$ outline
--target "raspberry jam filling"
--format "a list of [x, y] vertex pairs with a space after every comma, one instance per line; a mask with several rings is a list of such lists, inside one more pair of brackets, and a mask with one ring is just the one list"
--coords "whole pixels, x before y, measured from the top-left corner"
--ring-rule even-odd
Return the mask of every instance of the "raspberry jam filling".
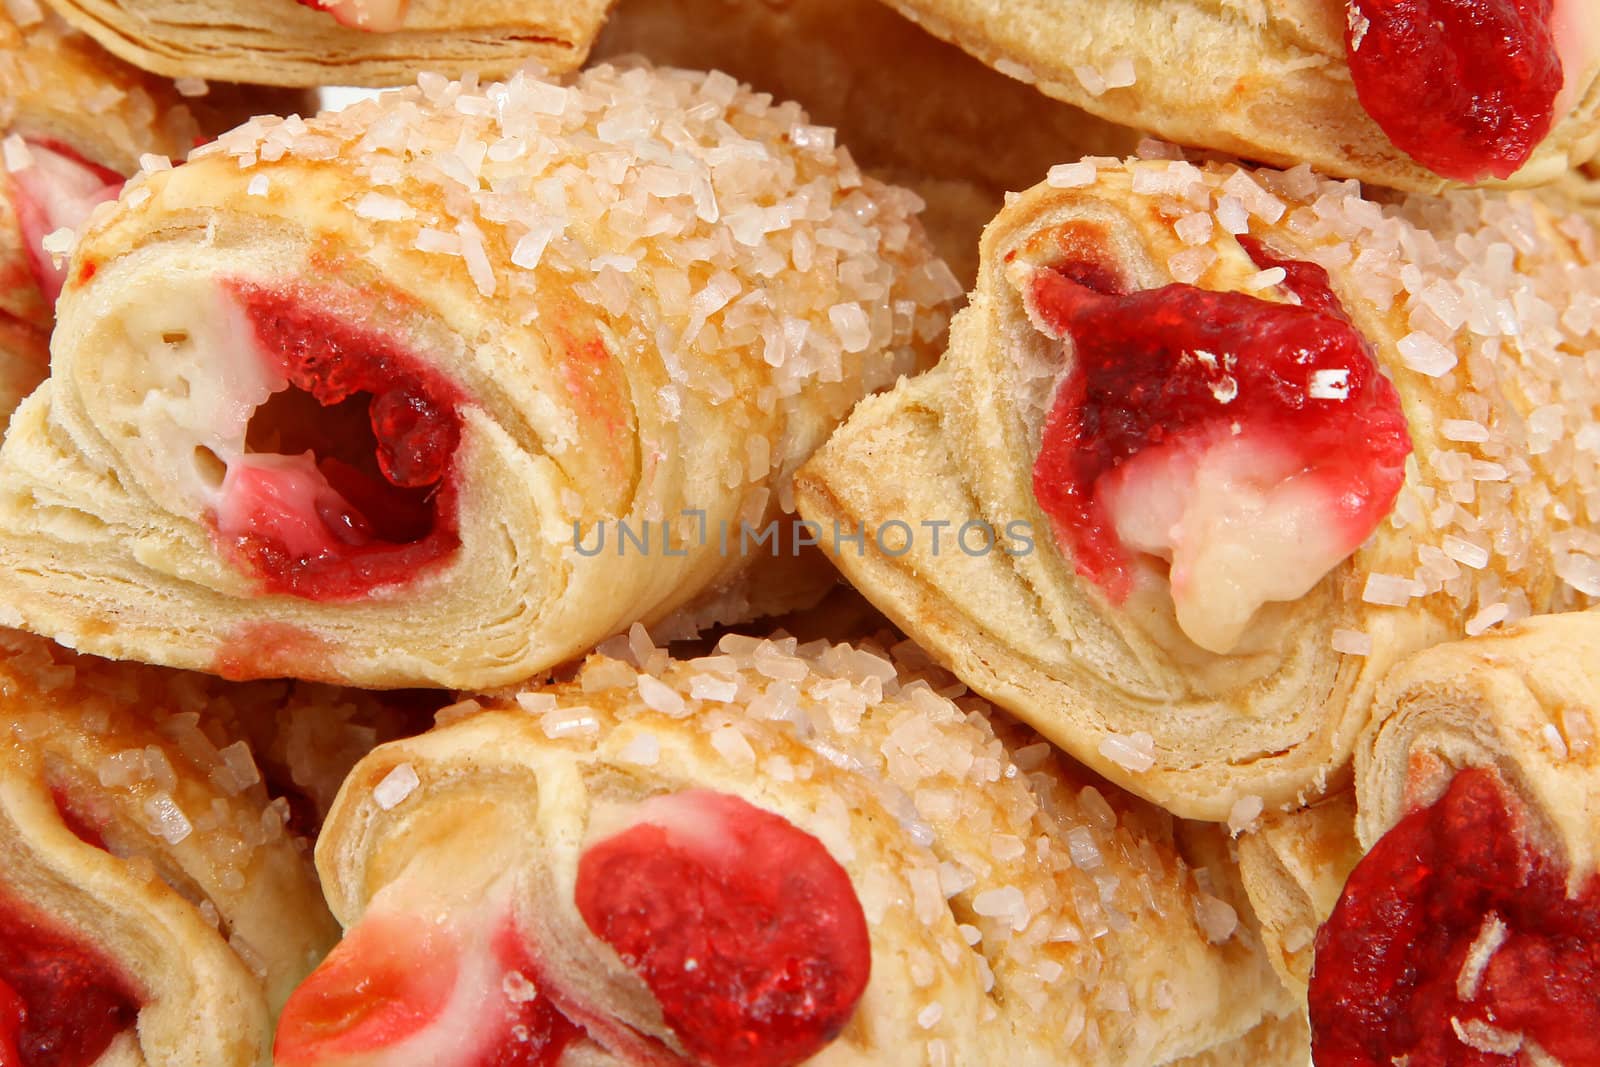
[[7, 162], [14, 196], [14, 205], [32, 273], [48, 304], [54, 305], [68, 278], [65, 260], [59, 266], [43, 246], [45, 237], [61, 229], [79, 230], [97, 204], [116, 199], [125, 183], [122, 175], [87, 161], [70, 149], [55, 142], [24, 140], [20, 160], [7, 151]]
[[281, 1017], [275, 1041], [274, 1062], [281, 1067], [329, 1067], [388, 1064], [400, 1067], [424, 1063], [439, 1067], [552, 1067], [581, 1032], [541, 994], [530, 976], [536, 973], [519, 934], [508, 916], [491, 936], [469, 921], [437, 922], [416, 912], [377, 912], [366, 915], [290, 998]]
[[402, 28], [409, 0], [297, 0], [304, 6], [329, 13], [340, 24], [351, 28], [377, 33], [392, 32]]
[[140, 1002], [131, 984], [109, 960], [36, 909], [0, 888], [0, 1064], [24, 1067], [86, 1067], [98, 1060], [116, 1037], [135, 1026]]
[[666, 1020], [695, 1062], [715, 1067], [786, 1067], [811, 1057], [833, 1040], [848, 1022], [870, 976], [870, 947], [866, 921], [848, 876], [818, 840], [780, 817], [728, 795], [698, 790], [648, 799], [632, 813], [632, 825], [591, 845], [580, 858], [576, 891], [577, 908], [592, 931], [613, 947], [656, 996]]
[[261, 578], [267, 590], [317, 600], [347, 600], [411, 580], [458, 548], [452, 462], [460, 437], [460, 394], [454, 385], [382, 335], [320, 310], [306, 293], [236, 282], [231, 287], [251, 326], [259, 355], [286, 384], [250, 416], [244, 455], [228, 463], [214, 517], [218, 536], [236, 560]]
[[1360, 102], [1397, 148], [1441, 176], [1467, 181], [1508, 177], [1526, 162], [1555, 123], [1567, 65], [1574, 80], [1584, 71], [1582, 28], [1572, 21], [1590, 0], [1349, 0], [1345, 50]]
[[[1528, 846], [1517, 807], [1494, 772], [1474, 768], [1458, 773], [1439, 802], [1410, 813], [1383, 836], [1352, 873], [1337, 907], [1319, 933], [1309, 1000], [1317, 1067], [1387, 1067], [1394, 1063], [1481, 1067], [1553, 1061], [1565, 1064], [1600, 1064], [1600, 877], [1591, 877], [1575, 895], [1568, 895], [1567, 872], [1554, 858]], [[1535, 1045], [1548, 1059], [1534, 1057]]]
[[1243, 240], [1260, 267], [1282, 266], [1297, 304], [1179, 284], [1125, 293], [1098, 264], [1069, 260], [1034, 275], [1029, 294], [1038, 317], [1059, 337], [1072, 337], [1073, 364], [1057, 390], [1033, 470], [1034, 495], [1081, 573], [1120, 606], [1135, 587], [1140, 557], [1164, 559], [1177, 622], [1193, 643], [1218, 654], [1232, 650], [1263, 603], [1299, 599], [1368, 537], [1389, 510], [1399, 489], [1410, 442], [1396, 390], [1377, 368], [1368, 345], [1344, 315], [1320, 267], [1276, 258], [1256, 241]]

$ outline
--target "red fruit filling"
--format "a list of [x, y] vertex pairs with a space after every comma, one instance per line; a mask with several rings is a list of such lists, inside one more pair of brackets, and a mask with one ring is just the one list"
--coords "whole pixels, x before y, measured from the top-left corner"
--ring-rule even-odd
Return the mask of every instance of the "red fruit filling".
[[1522, 816], [1494, 772], [1474, 768], [1458, 773], [1439, 802], [1410, 813], [1385, 834], [1352, 873], [1337, 907], [1319, 933], [1309, 998], [1317, 1067], [1389, 1067], [1394, 1063], [1450, 1067], [1532, 1064], [1530, 1042], [1560, 1064], [1600, 1064], [1600, 877], [1592, 877], [1571, 897], [1563, 865], [1526, 843]]
[[58, 267], [51, 255], [43, 250], [44, 237], [60, 229], [80, 229], [96, 205], [117, 198], [124, 184], [124, 176], [88, 161], [57, 142], [25, 141], [30, 164], [11, 172], [15, 209], [33, 275], [48, 304], [54, 305], [68, 277], [65, 261]]
[[819, 841], [782, 818], [728, 795], [698, 790], [648, 800], [636, 811], [636, 824], [587, 848], [579, 863], [575, 902], [587, 925], [637, 972], [659, 1001], [666, 1021], [695, 1061], [713, 1067], [786, 1067], [812, 1057], [838, 1035], [849, 1020], [870, 976], [870, 947], [866, 921], [848, 876]]
[[427, 1063], [443, 1067], [550, 1067], [583, 1031], [565, 1019], [526, 977], [535, 971], [516, 929], [508, 922], [489, 946], [467, 946], [455, 927], [414, 913], [370, 914], [352, 929], [317, 970], [291, 996], [279, 1021], [273, 1061], [281, 1067], [330, 1067], [345, 1062]]
[[1348, 321], [1319, 266], [1280, 259], [1248, 237], [1241, 243], [1261, 267], [1283, 266], [1286, 286], [1299, 305], [1180, 284], [1127, 293], [1098, 264], [1069, 261], [1035, 274], [1030, 296], [1046, 327], [1073, 341], [1074, 362], [1055, 394], [1033, 470], [1034, 494], [1080, 572], [1120, 605], [1133, 588], [1135, 553], [1166, 558], [1180, 625], [1202, 646], [1225, 653], [1261, 602], [1296, 599], [1365, 540], [1394, 503], [1411, 445], [1396, 390], [1377, 368], [1367, 343]]
[[427, 1026], [446, 1006], [457, 979], [459, 948], [451, 931], [415, 915], [370, 916], [346, 935], [310, 977], [295, 990], [283, 1009], [275, 1039], [274, 1060], [285, 1067], [317, 1063], [380, 1049], [404, 1040]]
[[256, 410], [249, 423], [246, 455], [228, 465], [215, 518], [218, 534], [237, 559], [261, 578], [268, 590], [318, 600], [352, 600], [380, 587], [408, 582], [458, 548], [452, 462], [460, 437], [460, 394], [455, 386], [384, 336], [319, 310], [306, 294], [237, 282], [231, 287], [253, 326], [257, 348], [290, 385]]
[[8, 1067], [87, 1067], [101, 1056], [116, 1037], [136, 1024], [140, 1001], [131, 984], [107, 958], [30, 905], [0, 890], [0, 1063]]
[[1523, 165], [1554, 125], [1556, 100], [1564, 84], [1563, 62], [1554, 27], [1554, 0], [1349, 0], [1346, 51], [1360, 102], [1397, 148], [1441, 176], [1467, 181], [1508, 177]]
[[332, 15], [341, 25], [371, 32], [392, 32], [402, 27], [408, 0], [297, 0], [303, 5]]

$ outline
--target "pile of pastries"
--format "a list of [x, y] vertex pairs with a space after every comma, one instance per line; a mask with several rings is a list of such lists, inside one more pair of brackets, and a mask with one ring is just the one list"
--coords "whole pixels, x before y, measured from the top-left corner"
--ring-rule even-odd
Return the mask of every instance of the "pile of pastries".
[[[1584, 0], [1276, 0], [575, 0], [4, 0], [0, 36], [0, 1066], [477, 1067], [924, 1065], [1467, 1067], [1600, 1064], [1600, 280], [1600, 18]], [[397, 86], [318, 113], [318, 88]]]

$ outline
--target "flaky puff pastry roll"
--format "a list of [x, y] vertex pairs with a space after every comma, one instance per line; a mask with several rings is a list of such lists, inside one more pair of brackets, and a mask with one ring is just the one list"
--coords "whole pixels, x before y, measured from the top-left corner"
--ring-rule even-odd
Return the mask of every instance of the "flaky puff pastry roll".
[[431, 684], [479, 688], [525, 679], [639, 620], [738, 618], [821, 594], [832, 570], [774, 541], [795, 468], [860, 398], [931, 356], [956, 287], [914, 220], [915, 196], [860, 177], [848, 155], [794, 105], [776, 106], [724, 76], [607, 65], [560, 84], [524, 75], [486, 88], [439, 79], [310, 121], [257, 120], [199, 151], [183, 166], [142, 176], [92, 223], [75, 254], [53, 347], [53, 378], [21, 409], [0, 465], [0, 553], [5, 614], [89, 651], [241, 676], [283, 674], [376, 686]]
[[1360, 0], [1022, 0], [889, 0], [890, 4], [994, 67], [1053, 96], [1119, 123], [1156, 132], [1170, 140], [1284, 166], [1305, 162], [1325, 173], [1412, 191], [1437, 191], [1448, 184], [1505, 180], [1518, 185], [1542, 185], [1593, 154], [1600, 143], [1600, 18], [1587, 0], [1502, 3]]
[[638, 628], [589, 659], [572, 680], [481, 707], [475, 700], [448, 711], [430, 734], [381, 747], [354, 769], [318, 842], [318, 870], [346, 937], [286, 1007], [275, 1047], [279, 1066], [507, 1062], [669, 1064], [1158, 1064], [1240, 1040], [1239, 1049], [1292, 1045], [1297, 1021], [1265, 959], [1219, 831], [1176, 821], [1067, 762], [1033, 734], [1000, 721], [906, 642], [894, 650], [728, 636], [706, 657], [673, 661]]
[[1261, 928], [1269, 959], [1287, 986], [1299, 996], [1305, 997], [1315, 956], [1315, 937], [1320, 926], [1333, 911], [1347, 879], [1363, 853], [1355, 832], [1356, 809], [1353, 789], [1348, 788], [1296, 812], [1269, 812], [1253, 821], [1236, 840], [1241, 879]]
[[1363, 735], [1356, 762], [1357, 829], [1367, 853], [1350, 877], [1336, 908], [1317, 938], [1310, 1004], [1319, 1066], [1398, 1063], [1586, 1065], [1600, 1058], [1594, 980], [1600, 969], [1600, 864], [1595, 827], [1599, 808], [1600, 614], [1577, 613], [1537, 618], [1507, 630], [1426, 650], [1401, 665], [1384, 684], [1371, 726]]
[[315, 966], [338, 932], [318, 892], [305, 844], [287, 830], [288, 803], [269, 799], [248, 746], [232, 738], [239, 717], [261, 694], [237, 703], [217, 680], [76, 656], [36, 637], [0, 632], [0, 1060], [23, 1067], [142, 1065], [161, 1067], [247, 1067], [268, 1062], [273, 1019], [292, 988]]
[[1000, 209], [1006, 192], [1035, 185], [1059, 159], [1100, 154], [1120, 156], [1134, 150], [1143, 135], [1042, 97], [1034, 89], [994, 70], [926, 32], [876, 0], [789, 0], [779, 3], [749, 3], [742, 0], [623, 0], [612, 13], [593, 51], [599, 57], [639, 53], [658, 63], [725, 71], [761, 90], [802, 104], [815, 121], [835, 128], [858, 162], [872, 174], [915, 190], [928, 205], [921, 217], [938, 250], [967, 288], [975, 280], [980, 232]]
[[981, 280], [938, 369], [863, 405], [801, 474], [798, 500], [855, 585], [967, 682], [1111, 779], [1187, 817], [1226, 820], [1238, 805], [1295, 806], [1320, 794], [1348, 760], [1380, 677], [1411, 650], [1600, 595], [1600, 539], [1592, 520], [1600, 469], [1593, 441], [1600, 386], [1593, 362], [1596, 228], [1582, 215], [1559, 215], [1531, 196], [1469, 193], [1380, 204], [1301, 169], [1285, 173], [1142, 159], [1111, 167], [1072, 163], [1018, 199], [985, 231]]
[[66, 19], [121, 58], [144, 69], [171, 77], [303, 87], [330, 85], [394, 86], [410, 82], [420, 70], [502, 77], [531, 62], [560, 73], [582, 64], [611, 0], [199, 0], [44, 0]]
[[202, 134], [202, 126], [171, 85], [119, 62], [53, 16], [18, 4], [0, 11], [0, 134], [4, 172], [0, 177], [0, 429], [18, 402], [46, 376], [53, 305], [65, 278], [64, 264], [48, 250], [65, 251], [71, 230], [83, 223], [94, 206], [117, 195], [125, 175], [134, 172], [143, 153], [184, 155]]

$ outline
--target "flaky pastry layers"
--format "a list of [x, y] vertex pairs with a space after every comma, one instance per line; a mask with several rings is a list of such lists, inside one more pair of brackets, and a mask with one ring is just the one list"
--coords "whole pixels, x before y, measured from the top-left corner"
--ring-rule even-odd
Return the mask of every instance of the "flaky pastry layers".
[[91, 652], [250, 676], [281, 674], [377, 687], [423, 683], [476, 689], [526, 679], [639, 620], [741, 618], [817, 596], [833, 576], [773, 540], [795, 468], [863, 395], [926, 360], [942, 334], [955, 283], [914, 220], [915, 196], [868, 180], [795, 105], [774, 105], [723, 75], [600, 66], [559, 84], [524, 75], [486, 87], [437, 79], [312, 121], [258, 119], [196, 152], [184, 166], [143, 175], [93, 221], [76, 250], [53, 344], [52, 379], [20, 409], [0, 463], [0, 584], [5, 616]]
[[1600, 21], [1585, 0], [1516, 5], [1397, 3], [1362, 0], [1021, 0], [889, 0], [890, 4], [997, 69], [1102, 117], [1183, 143], [1282, 166], [1305, 162], [1323, 172], [1400, 189], [1436, 192], [1451, 180], [1486, 180], [1495, 175], [1525, 186], [1545, 183], [1593, 155], [1600, 142]]
[[1286, 985], [1300, 997], [1305, 997], [1314, 960], [1316, 932], [1334, 909], [1348, 877], [1363, 853], [1355, 833], [1356, 810], [1353, 789], [1347, 788], [1308, 807], [1291, 812], [1268, 813], [1236, 840], [1241, 879], [1259, 922], [1268, 957]]
[[1574, 613], [1532, 619], [1506, 630], [1425, 650], [1398, 667], [1384, 684], [1370, 728], [1363, 734], [1356, 761], [1357, 828], [1367, 850], [1318, 937], [1311, 986], [1311, 1012], [1319, 1065], [1385, 1064], [1408, 1057], [1412, 1063], [1590, 1064], [1599, 1054], [1593, 981], [1600, 958], [1600, 893], [1595, 816], [1600, 800], [1596, 716], [1600, 714], [1600, 614]]
[[273, 1018], [293, 987], [315, 966], [338, 932], [321, 899], [303, 842], [290, 835], [286, 801], [269, 801], [254, 760], [235, 732], [241, 716], [280, 709], [283, 689], [234, 692], [216, 680], [75, 655], [30, 635], [0, 632], [0, 1056], [23, 1067], [85, 1067], [89, 1064], [172, 1067], [250, 1067], [268, 1062]]
[[380, 747], [351, 773], [318, 843], [318, 870], [346, 938], [286, 1007], [275, 1049], [279, 1065], [478, 1063], [534, 1049], [533, 1062], [663, 1064], [1157, 1064], [1242, 1039], [1241, 1049], [1292, 1045], [1298, 1022], [1264, 957], [1219, 831], [1177, 821], [1065, 761], [1035, 735], [1000, 720], [906, 641], [893, 650], [727, 635], [708, 656], [674, 661], [638, 628], [607, 644], [568, 682], [447, 710], [431, 733]]
[[929, 34], [875, 0], [790, 0], [784, 3], [747, 3], [742, 0], [625, 0], [614, 9], [593, 51], [600, 58], [638, 52], [656, 63], [725, 71], [763, 91], [801, 103], [816, 122], [835, 128], [860, 165], [885, 180], [911, 188], [928, 204], [921, 218], [937, 248], [967, 288], [976, 277], [978, 240], [983, 228], [1002, 207], [1005, 192], [1035, 185], [1058, 160], [1096, 154], [1121, 155], [1134, 150], [1141, 135], [1040, 95]]
[[1593, 526], [1599, 381], [1594, 364], [1595, 227], [1583, 217], [1559, 215], [1531, 196], [1466, 193], [1380, 204], [1302, 169], [1281, 173], [1166, 159], [1069, 165], [1010, 205], [985, 232], [981, 280], [938, 369], [864, 403], [800, 475], [797, 498], [854, 585], [968, 683], [1119, 784], [1188, 817], [1226, 820], [1238, 804], [1295, 805], [1319, 795], [1348, 760], [1380, 677], [1405, 654], [1427, 645], [1600, 595], [1600, 540]]
[[559, 73], [582, 64], [611, 0], [176, 0], [44, 0], [69, 21], [113, 53], [141, 68], [172, 77], [304, 87], [331, 85], [392, 86], [409, 83], [420, 70], [502, 77], [533, 61]]

